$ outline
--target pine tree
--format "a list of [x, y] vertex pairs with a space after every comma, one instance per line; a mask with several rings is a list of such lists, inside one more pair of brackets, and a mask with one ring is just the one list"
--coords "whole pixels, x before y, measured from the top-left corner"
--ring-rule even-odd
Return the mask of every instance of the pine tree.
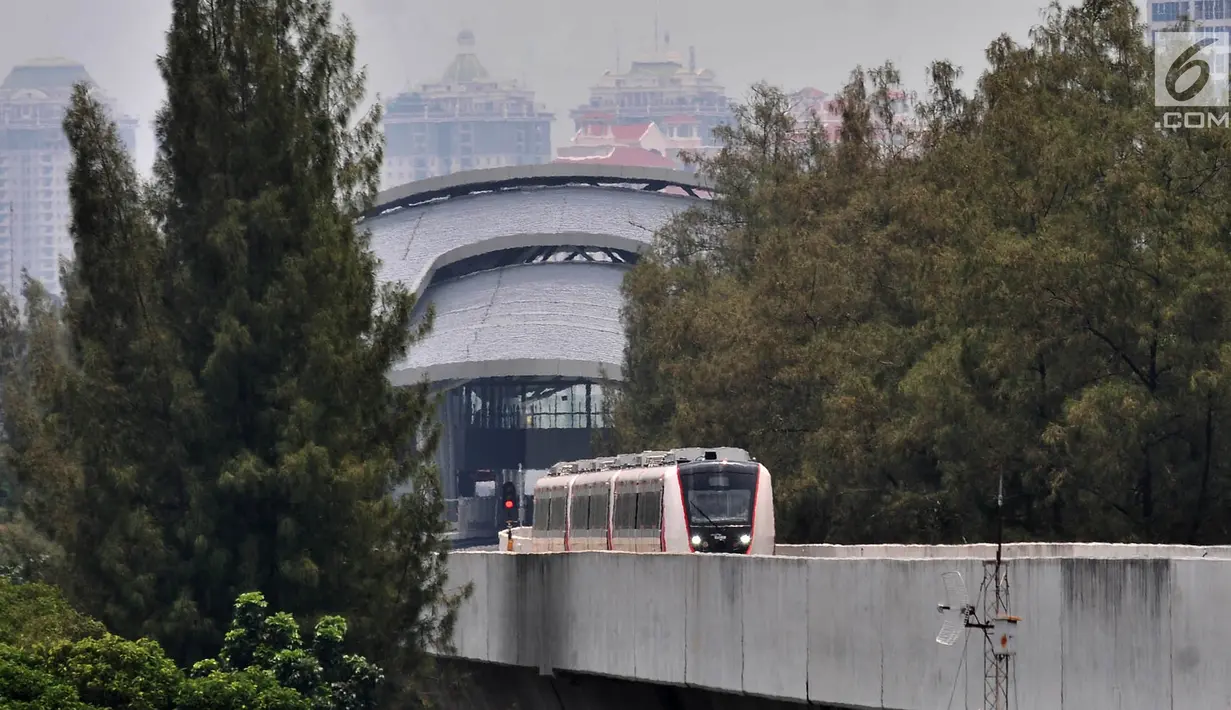
[[[438, 621], [418, 612], [441, 595], [443, 552], [435, 479], [426, 461], [435, 440], [429, 424], [430, 400], [425, 388], [392, 389], [385, 375], [417, 336], [407, 328], [415, 299], [402, 288], [376, 286], [374, 259], [354, 221], [374, 197], [382, 158], [378, 107], [354, 122], [355, 108], [364, 95], [364, 75], [354, 68], [355, 36], [348, 24], [332, 32], [330, 3], [315, 0], [194, 2], [175, 2], [166, 55], [159, 60], [169, 96], [156, 124], [160, 147], [156, 168], [171, 277], [165, 291], [186, 365], [198, 387], [193, 460], [209, 482], [211, 495], [194, 506], [183, 536], [196, 542], [202, 580], [221, 576], [262, 590], [273, 605], [300, 616], [346, 601], [357, 609], [349, 613], [361, 635], [373, 636], [393, 622], [419, 649]], [[226, 597], [199, 596], [204, 618], [226, 619]], [[388, 491], [409, 481], [418, 492], [393, 503]]]
[[143, 191], [102, 108], [80, 89], [64, 124], [76, 158], [71, 181], [76, 261], [67, 281], [65, 318], [72, 346], [56, 365], [57, 384], [42, 402], [55, 414], [38, 447], [69, 453], [53, 462], [24, 458], [24, 477], [69, 503], [70, 514], [43, 517], [50, 532], [69, 552], [73, 597], [119, 634], [153, 636], [185, 664], [217, 652], [236, 595], [254, 589], [307, 624], [324, 613], [344, 613], [365, 652], [391, 671], [394, 684], [423, 661], [425, 648], [448, 640], [457, 599], [446, 594], [442, 507], [430, 458], [436, 439], [428, 387], [393, 388], [386, 372], [430, 326], [409, 327], [415, 297], [398, 285], [377, 285], [375, 260], [356, 219], [374, 199], [382, 155], [378, 107], [356, 118], [365, 76], [354, 67], [355, 36], [348, 23], [334, 30], [331, 3], [313, 0], [176, 0], [165, 53], [159, 61], [168, 96], [155, 124], [159, 147], [152, 189]]

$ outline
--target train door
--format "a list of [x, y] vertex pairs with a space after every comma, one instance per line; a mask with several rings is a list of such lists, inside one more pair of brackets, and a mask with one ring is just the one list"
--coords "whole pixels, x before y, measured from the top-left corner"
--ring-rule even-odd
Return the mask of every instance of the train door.
[[589, 529], [588, 550], [606, 550], [608, 546], [608, 516], [606, 488], [606, 481], [590, 483], [588, 493]]
[[565, 533], [567, 522], [567, 486], [558, 486], [551, 489], [548, 504], [549, 512], [547, 524], [547, 552], [559, 552], [564, 551]]
[[615, 499], [612, 520], [612, 549], [617, 551], [636, 552], [636, 496], [635, 481], [629, 480], [618, 480], [615, 485]]
[[593, 540], [591, 505], [591, 500], [593, 493], [593, 484], [589, 482], [573, 484], [570, 507], [570, 551], [585, 551], [594, 549]]
[[642, 552], [655, 552], [661, 550], [662, 520], [662, 487], [661, 480], [652, 478], [640, 481], [637, 497], [637, 516], [636, 520], [637, 534], [637, 551]]
[[551, 485], [536, 491], [536, 513], [534, 517], [533, 550], [537, 552], [555, 552], [564, 550], [564, 536], [566, 517], [567, 488], [559, 485]]

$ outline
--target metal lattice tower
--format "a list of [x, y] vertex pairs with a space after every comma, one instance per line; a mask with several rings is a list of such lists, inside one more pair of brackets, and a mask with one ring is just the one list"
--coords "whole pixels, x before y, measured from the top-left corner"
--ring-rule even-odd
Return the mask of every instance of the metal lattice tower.
[[[946, 593], [946, 603], [937, 605], [937, 610], [946, 618], [936, 638], [938, 644], [951, 647], [960, 639], [963, 628], [967, 633], [976, 628], [984, 635], [984, 710], [1010, 710], [1010, 697], [1016, 697], [1010, 690], [1015, 680], [1016, 626], [1020, 619], [1010, 614], [1010, 599], [1007, 567], [1003, 561], [1003, 516], [999, 514], [1003, 505], [1003, 476], [997, 498], [998, 515], [996, 556], [994, 560], [984, 561], [984, 572], [980, 592], [984, 598], [982, 612], [970, 602], [960, 572], [951, 571], [941, 574]], [[965, 647], [958, 672], [965, 663]], [[954, 688], [958, 685], [955, 675]]]
[[997, 544], [995, 561], [984, 563], [984, 622], [983, 626], [985, 642], [985, 710], [1010, 710], [1010, 689], [1014, 673], [1014, 653], [1009, 625], [1015, 625], [1018, 620], [1010, 615], [1010, 598], [1007, 568], [1003, 563], [1003, 473], [999, 479], [997, 498]]
[[[1010, 710], [1010, 688], [1014, 678], [1014, 655], [998, 654], [999, 635], [993, 629], [985, 629], [984, 640], [984, 663], [985, 675], [984, 710]], [[984, 579], [982, 585], [984, 592], [984, 617], [989, 623], [994, 619], [1010, 617], [1010, 593], [1007, 567], [1000, 560], [998, 551], [997, 560], [984, 562]]]

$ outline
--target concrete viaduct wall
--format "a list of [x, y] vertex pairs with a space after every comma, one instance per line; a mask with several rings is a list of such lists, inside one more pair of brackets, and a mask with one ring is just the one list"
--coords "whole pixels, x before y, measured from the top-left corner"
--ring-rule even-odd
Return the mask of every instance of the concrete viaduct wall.
[[[450, 556], [451, 585], [475, 584], [474, 596], [464, 604], [455, 637], [458, 657], [480, 662], [588, 674], [827, 705], [908, 710], [982, 706], [983, 640], [974, 634], [948, 648], [933, 641], [942, 621], [935, 604], [945, 601], [941, 573], [960, 570], [978, 608], [983, 562], [972, 555], [908, 560], [905, 546], [880, 546], [878, 557], [781, 557], [632, 555], [619, 553], [511, 554], [500, 552], [458, 552]], [[1009, 568], [1013, 614], [1023, 617], [1017, 632], [1015, 707], [1024, 710], [1143, 710], [1228, 707], [1231, 702], [1231, 619], [1222, 611], [1231, 589], [1231, 563], [1195, 548], [1176, 549], [1113, 546], [1099, 558], [1012, 557]]]

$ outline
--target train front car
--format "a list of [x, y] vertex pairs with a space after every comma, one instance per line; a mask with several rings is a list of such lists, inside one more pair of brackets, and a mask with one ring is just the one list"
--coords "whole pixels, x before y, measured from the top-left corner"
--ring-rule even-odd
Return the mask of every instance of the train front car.
[[678, 463], [679, 482], [690, 549], [699, 553], [774, 554], [774, 523], [772, 486], [767, 469], [753, 460], [721, 460], [711, 451], [707, 451], [704, 459]]

